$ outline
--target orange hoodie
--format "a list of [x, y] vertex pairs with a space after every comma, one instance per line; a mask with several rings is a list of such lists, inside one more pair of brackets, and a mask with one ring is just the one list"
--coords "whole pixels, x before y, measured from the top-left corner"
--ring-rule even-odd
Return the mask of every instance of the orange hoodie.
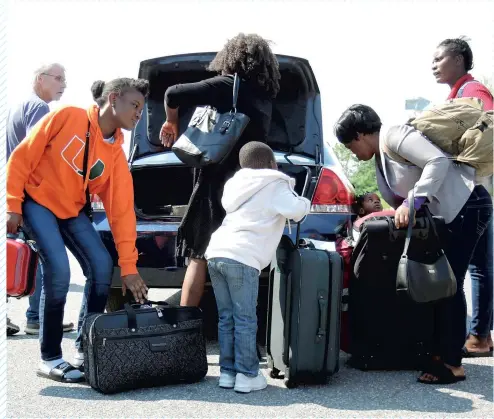
[[[37, 202], [52, 211], [57, 218], [66, 219], [78, 216], [86, 201], [84, 186], [89, 182], [89, 193], [98, 195], [103, 202], [119, 256], [119, 264], [122, 276], [137, 273], [136, 265], [138, 257], [135, 245], [136, 237], [136, 220], [134, 205], [133, 183], [123, 149], [123, 135], [120, 129], [116, 130], [113, 144], [105, 142], [98, 122], [99, 108], [95, 104], [87, 110], [74, 107], [64, 107], [45, 116], [13, 152], [7, 164], [7, 211], [22, 214], [22, 205], [25, 192]], [[89, 175], [85, 182], [82, 176], [83, 160], [87, 128], [91, 121], [88, 163]]]

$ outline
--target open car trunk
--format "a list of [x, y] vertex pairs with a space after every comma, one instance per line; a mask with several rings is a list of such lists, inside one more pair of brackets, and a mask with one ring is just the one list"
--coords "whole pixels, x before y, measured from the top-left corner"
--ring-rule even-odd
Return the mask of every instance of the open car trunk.
[[[199, 53], [159, 58], [141, 62], [139, 76], [150, 81], [150, 94], [143, 111], [142, 117], [132, 133], [130, 154], [131, 170], [134, 179], [135, 203], [138, 216], [146, 218], [179, 217], [183, 215], [193, 188], [193, 170], [170, 158], [171, 150], [162, 146], [158, 136], [165, 118], [164, 95], [167, 88], [176, 84], [200, 81], [215, 76], [205, 69], [216, 53]], [[308, 157], [317, 164], [321, 162], [322, 138], [322, 125], [319, 89], [309, 63], [304, 59], [278, 55], [281, 77], [279, 94], [274, 101], [268, 143], [274, 151]], [[179, 135], [184, 132], [195, 109], [180, 107], [179, 112]], [[305, 169], [286, 164], [282, 167], [293, 176], [303, 177], [296, 185], [302, 191], [306, 174]], [[155, 162], [148, 166], [141, 163], [151, 157]]]
[[[274, 101], [268, 143], [274, 150], [291, 152], [311, 157], [319, 162], [322, 146], [322, 125], [319, 89], [309, 63], [304, 59], [278, 55], [281, 77], [279, 94]], [[143, 111], [143, 116], [132, 133], [131, 148], [132, 159], [169, 150], [161, 145], [159, 134], [165, 118], [164, 93], [168, 87], [182, 83], [198, 82], [216, 75], [206, 70], [207, 65], [215, 57], [215, 53], [203, 53], [159, 58], [141, 62], [139, 76], [150, 81], [150, 94]], [[196, 107], [180, 107], [179, 112], [180, 123], [179, 134], [184, 132]]]
[[[136, 212], [139, 218], [150, 219], [182, 218], [186, 210], [193, 188], [193, 169], [185, 166], [143, 166], [131, 170], [134, 185], [135, 203]], [[295, 189], [298, 194], [302, 193], [306, 181], [310, 181], [313, 174], [309, 169], [309, 173], [306, 167], [286, 164], [282, 164], [279, 169], [291, 177], [296, 178], [296, 184]]]

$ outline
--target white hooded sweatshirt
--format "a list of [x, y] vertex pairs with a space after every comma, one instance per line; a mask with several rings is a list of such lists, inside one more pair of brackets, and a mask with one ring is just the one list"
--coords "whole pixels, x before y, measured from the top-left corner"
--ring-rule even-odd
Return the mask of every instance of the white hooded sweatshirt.
[[222, 224], [213, 234], [206, 252], [206, 259], [219, 258], [226, 258], [234, 260], [254, 268], [260, 271], [269, 265], [280, 241], [287, 219], [292, 219], [296, 222], [300, 221], [310, 210], [310, 201], [297, 195], [293, 188], [296, 181], [279, 171], [270, 169], [240, 169], [225, 185], [222, 200], [222, 204], [226, 212], [226, 216]]

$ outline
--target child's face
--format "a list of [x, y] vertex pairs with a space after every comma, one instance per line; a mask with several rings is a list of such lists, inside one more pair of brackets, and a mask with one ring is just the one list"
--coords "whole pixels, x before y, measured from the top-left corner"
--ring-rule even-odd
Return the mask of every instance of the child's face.
[[360, 211], [362, 216], [364, 216], [370, 214], [374, 212], [382, 211], [382, 207], [380, 199], [378, 195], [373, 193], [370, 193], [365, 195], [361, 210]]

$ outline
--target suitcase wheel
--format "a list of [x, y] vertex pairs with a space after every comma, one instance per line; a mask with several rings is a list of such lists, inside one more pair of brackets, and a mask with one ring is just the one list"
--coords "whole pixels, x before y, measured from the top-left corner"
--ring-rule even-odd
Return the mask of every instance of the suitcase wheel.
[[280, 370], [277, 369], [273, 367], [269, 374], [270, 377], [274, 379], [278, 379], [280, 374]]
[[292, 389], [298, 387], [298, 383], [295, 380], [291, 379], [286, 379], [284, 380], [284, 384], [288, 389]]

